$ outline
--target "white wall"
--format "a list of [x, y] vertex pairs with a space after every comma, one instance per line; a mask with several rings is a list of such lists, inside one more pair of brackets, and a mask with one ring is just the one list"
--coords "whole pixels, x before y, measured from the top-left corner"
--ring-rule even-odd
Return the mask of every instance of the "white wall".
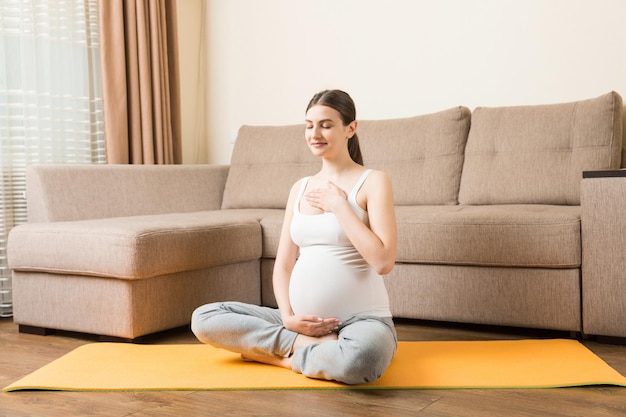
[[[302, 122], [306, 105], [313, 93], [326, 88], [343, 88], [355, 99], [359, 119], [394, 118], [434, 112], [458, 105], [469, 107], [551, 103], [590, 98], [614, 90], [626, 97], [626, 0], [245, 0], [206, 0], [207, 48], [207, 70], [206, 147], [199, 148], [204, 154], [194, 161], [187, 155], [185, 162], [229, 163], [232, 150], [231, 135], [243, 124], [290, 124]], [[185, 149], [198, 148], [188, 144], [190, 137], [185, 137]]]

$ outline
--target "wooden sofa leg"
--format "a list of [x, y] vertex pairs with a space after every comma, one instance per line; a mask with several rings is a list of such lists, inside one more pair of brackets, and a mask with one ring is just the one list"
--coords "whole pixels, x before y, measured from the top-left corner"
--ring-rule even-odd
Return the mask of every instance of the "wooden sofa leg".
[[142, 336], [134, 338], [127, 338], [112, 336], [111, 336], [102, 335], [98, 336], [98, 341], [101, 342], [127, 343], [141, 344], [145, 343], [145, 338]]
[[19, 333], [31, 334], [44, 336], [51, 335], [56, 333], [56, 330], [54, 329], [47, 328], [35, 326], [25, 325], [20, 324], [19, 326], [18, 324], [18, 329]]

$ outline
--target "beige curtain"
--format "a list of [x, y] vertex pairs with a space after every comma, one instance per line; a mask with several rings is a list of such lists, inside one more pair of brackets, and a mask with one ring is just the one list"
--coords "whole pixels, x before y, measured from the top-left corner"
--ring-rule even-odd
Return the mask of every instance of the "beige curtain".
[[105, 136], [107, 153], [107, 162], [113, 164], [170, 164], [182, 162], [181, 143], [178, 56], [176, 14], [176, 0], [99, 0], [99, 23], [100, 29]]

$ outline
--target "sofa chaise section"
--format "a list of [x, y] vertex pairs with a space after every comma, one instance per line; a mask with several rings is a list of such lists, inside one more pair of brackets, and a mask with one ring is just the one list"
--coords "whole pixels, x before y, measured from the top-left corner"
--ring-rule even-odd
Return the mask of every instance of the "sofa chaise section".
[[[247, 211], [211, 210], [206, 196], [196, 197], [215, 185], [213, 167], [175, 168], [108, 166], [72, 167], [40, 166], [29, 168], [29, 190], [29, 202], [34, 200], [34, 217], [63, 221], [30, 221], [11, 230], [9, 241], [9, 259], [13, 274], [14, 319], [23, 331], [42, 332], [58, 329], [131, 339], [159, 331], [188, 324], [192, 310], [205, 302], [231, 299], [260, 304], [260, 262], [262, 238], [257, 214]], [[155, 195], [175, 196], [177, 194], [190, 194], [182, 197], [185, 204], [171, 213], [164, 212], [176, 202], [151, 203]], [[120, 205], [104, 204], [98, 190], [107, 189], [111, 193], [117, 188], [114, 198]], [[151, 211], [158, 213], [113, 217], [84, 218], [90, 216], [106, 216], [117, 210], [118, 214]], [[57, 202], [56, 197], [68, 185], [74, 191]], [[181, 210], [203, 208], [208, 210], [187, 212]], [[82, 201], [81, 211], [74, 206]]]

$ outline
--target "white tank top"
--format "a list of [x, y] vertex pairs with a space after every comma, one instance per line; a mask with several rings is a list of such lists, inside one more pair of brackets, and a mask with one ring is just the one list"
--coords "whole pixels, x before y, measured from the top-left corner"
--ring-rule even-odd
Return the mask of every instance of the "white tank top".
[[[354, 247], [342, 229], [334, 213], [326, 213], [311, 215], [302, 214], [299, 209], [301, 199], [304, 194], [309, 177], [303, 180], [293, 208], [293, 218], [290, 228], [291, 238], [299, 248], [299, 256], [292, 272], [289, 289], [291, 306], [295, 314], [317, 315], [326, 318], [336, 318], [343, 322], [356, 315], [366, 315], [382, 317], [391, 317], [387, 292], [382, 278], [363, 258]], [[347, 197], [349, 204], [362, 221], [369, 226], [368, 215], [357, 203], [356, 196], [371, 170], [366, 170], [359, 179]]]

